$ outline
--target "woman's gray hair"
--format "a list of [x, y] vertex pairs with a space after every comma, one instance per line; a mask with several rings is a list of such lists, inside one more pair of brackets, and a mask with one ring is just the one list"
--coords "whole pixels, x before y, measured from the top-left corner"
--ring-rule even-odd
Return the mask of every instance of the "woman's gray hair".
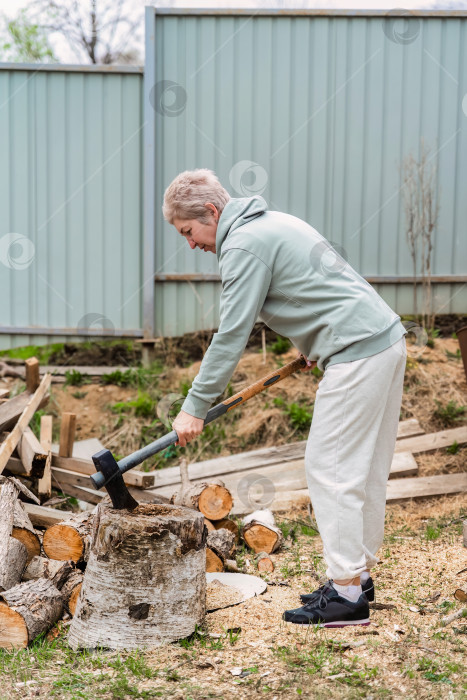
[[211, 215], [206, 208], [205, 204], [209, 202], [215, 205], [220, 215], [230, 198], [229, 193], [222, 186], [214, 172], [208, 169], [197, 169], [192, 171], [184, 171], [177, 176], [166, 189], [162, 209], [164, 217], [169, 223], [173, 224], [174, 219], [187, 220], [195, 219], [204, 224], [209, 224]]

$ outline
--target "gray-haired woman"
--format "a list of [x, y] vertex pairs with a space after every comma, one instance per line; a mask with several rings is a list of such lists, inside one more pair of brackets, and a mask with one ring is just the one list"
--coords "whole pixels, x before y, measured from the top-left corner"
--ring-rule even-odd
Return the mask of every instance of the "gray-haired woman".
[[268, 210], [263, 197], [232, 199], [212, 171], [202, 169], [181, 173], [165, 190], [163, 214], [192, 247], [217, 254], [222, 284], [219, 326], [174, 425], [181, 447], [201, 433], [208, 408], [225, 388], [243, 352], [252, 329], [258, 317], [280, 335], [288, 337], [307, 360], [308, 369], [316, 365], [325, 372], [317, 391], [312, 424], [304, 458], [310, 495], [323, 544], [329, 582], [312, 594], [301, 596], [304, 606], [284, 612], [284, 620], [300, 624], [319, 624], [328, 627], [369, 624], [369, 601], [375, 596], [370, 570], [378, 561], [376, 553], [383, 541], [386, 489], [397, 432], [406, 357], [405, 330], [399, 318], [364, 279], [334, 251], [326, 239], [304, 221], [287, 214]]

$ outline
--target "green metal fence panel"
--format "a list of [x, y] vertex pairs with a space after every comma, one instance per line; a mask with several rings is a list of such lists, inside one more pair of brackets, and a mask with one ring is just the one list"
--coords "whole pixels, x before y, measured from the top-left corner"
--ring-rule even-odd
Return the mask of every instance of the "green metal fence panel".
[[[350, 263], [364, 276], [374, 278], [378, 290], [399, 313], [413, 313], [411, 284], [377, 284], [378, 277], [409, 277], [413, 271], [406, 239], [401, 163], [411, 153], [419, 159], [423, 139], [436, 170], [440, 209], [434, 244], [432, 273], [440, 280], [433, 288], [435, 310], [445, 314], [467, 312], [467, 199], [465, 195], [467, 184], [467, 18], [466, 12], [382, 12], [235, 10], [197, 10], [146, 8], [147, 42], [152, 42], [145, 65], [145, 138], [149, 177], [147, 192], [154, 193], [155, 205], [146, 219], [146, 238], [155, 235], [155, 244], [146, 264], [155, 271], [154, 332], [158, 335], [171, 335], [216, 326], [219, 286], [205, 278], [218, 272], [215, 256], [191, 251], [172, 226], [164, 222], [161, 212], [164, 189], [180, 171], [200, 167], [212, 168], [233, 197], [262, 194], [272, 209], [286, 211], [305, 219], [344, 251]], [[451, 275], [457, 275], [457, 283], [448, 284]]]
[[142, 336], [141, 288], [143, 247], [142, 192], [143, 75], [141, 69], [117, 68], [0, 64], [0, 298], [0, 348], [59, 340], [97, 335]]

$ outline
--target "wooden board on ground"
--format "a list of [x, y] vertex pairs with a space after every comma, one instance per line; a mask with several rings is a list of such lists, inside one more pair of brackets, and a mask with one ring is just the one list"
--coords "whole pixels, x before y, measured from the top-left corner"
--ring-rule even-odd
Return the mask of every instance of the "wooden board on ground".
[[35, 527], [48, 527], [54, 524], [68, 519], [74, 514], [70, 511], [66, 511], [54, 509], [54, 508], [27, 503], [23, 503], [23, 506], [31, 521]]
[[[222, 477], [225, 486], [231, 493], [235, 503], [242, 500], [244, 504], [249, 504], [251, 511], [268, 503], [268, 494], [280, 491], [290, 491], [303, 489], [307, 487], [304, 463], [303, 458], [294, 461], [263, 466], [259, 466], [254, 470], [246, 470], [227, 475]], [[418, 470], [418, 466], [412, 455], [404, 452], [393, 456], [390, 478], [415, 475]], [[150, 490], [150, 492], [169, 497], [172, 493], [173, 487], [168, 486]], [[192, 468], [196, 467], [196, 464], [189, 467], [190, 473]]]
[[[388, 482], [387, 491], [387, 503], [393, 503], [409, 499], [467, 492], [467, 473], [452, 474], [392, 480]], [[306, 507], [310, 502], [308, 489], [301, 489], [293, 491], [278, 492], [274, 500], [268, 507], [275, 512], [283, 512], [297, 508]], [[242, 503], [235, 503], [231, 515], [242, 515], [248, 511]]]
[[[5, 402], [0, 405], [0, 432], [8, 430], [14, 426], [20, 417], [23, 411], [31, 399], [31, 395], [27, 392], [23, 392]], [[48, 391], [42, 398], [37, 408], [41, 408], [46, 405], [50, 397]]]
[[[83, 440], [75, 441], [73, 445], [72, 457], [85, 460], [92, 460], [92, 456], [106, 447], [96, 437]], [[51, 452], [58, 455], [59, 447], [58, 443], [52, 443]]]
[[[189, 474], [190, 480], [195, 481], [217, 476], [221, 477], [227, 484], [226, 475], [243, 471], [262, 468], [268, 465], [282, 464], [303, 459], [305, 453], [306, 441], [301, 441], [284, 445], [259, 449], [243, 453], [221, 457], [189, 465]], [[162, 487], [180, 484], [180, 467], [176, 466], [154, 472], [154, 488], [158, 490]], [[424, 433], [416, 419], [399, 422], [399, 432], [404, 435]]]
[[467, 426], [461, 426], [461, 427], [418, 436], [419, 437], [412, 437], [401, 440], [396, 443], [395, 452], [409, 451], [415, 454], [423, 452], [427, 452], [448, 447], [455, 443], [462, 445], [467, 444]]

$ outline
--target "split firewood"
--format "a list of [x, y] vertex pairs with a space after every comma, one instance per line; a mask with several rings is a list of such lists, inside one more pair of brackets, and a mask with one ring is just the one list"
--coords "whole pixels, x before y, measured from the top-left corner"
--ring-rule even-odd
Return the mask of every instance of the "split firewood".
[[272, 573], [275, 567], [273, 562], [269, 555], [265, 552], [260, 552], [255, 559], [257, 565], [258, 571], [266, 573]]
[[18, 490], [15, 484], [9, 479], [5, 479], [1, 485], [0, 496], [0, 587], [3, 591], [8, 588], [12, 577], [10, 556], [14, 556], [9, 554], [11, 532], [13, 528], [15, 503], [18, 497]]
[[71, 560], [76, 563], [87, 560], [92, 532], [92, 527], [94, 514], [94, 510], [77, 514], [65, 521], [52, 525], [45, 531], [43, 541], [43, 548], [45, 553], [50, 559], [65, 560]]
[[27, 394], [29, 398], [16, 424], [5, 441], [0, 445], [0, 473], [2, 472], [18, 443], [24, 430], [31, 420], [34, 414], [41, 404], [48, 391], [51, 381], [51, 374], [46, 374], [43, 378], [36, 392], [32, 395]]
[[43, 476], [47, 459], [47, 453], [43, 448], [38, 440], [29, 426], [26, 426], [18, 443], [17, 448], [20, 458], [26, 474], [33, 478], [39, 479]]
[[204, 519], [199, 512], [170, 505], [140, 504], [134, 511], [118, 510], [100, 503], [96, 512], [91, 550], [75, 613], [70, 626], [68, 641], [72, 649], [102, 646], [112, 649], [133, 649], [143, 647], [155, 647], [189, 636], [202, 621], [205, 613], [205, 536]]
[[27, 563], [28, 554], [26, 548], [23, 543], [11, 536], [9, 536], [6, 542], [6, 556], [2, 565], [0, 575], [0, 591], [9, 589], [21, 582], [22, 575]]
[[[31, 395], [26, 391], [9, 399], [4, 403], [0, 405], [0, 431], [9, 430], [14, 427], [15, 424], [21, 416], [25, 408], [31, 400]], [[43, 396], [37, 408], [41, 408], [47, 404], [50, 395], [47, 391]]]
[[63, 586], [74, 570], [74, 565], [71, 560], [65, 561], [53, 560], [40, 556], [35, 556], [29, 563], [26, 568], [23, 575], [23, 581], [44, 578], [48, 579], [60, 590]]
[[18, 492], [22, 493], [25, 498], [39, 505], [40, 503], [39, 499], [18, 479], [14, 476], [10, 476], [6, 477], [0, 474], [0, 484], [7, 480], [14, 484]]
[[0, 648], [10, 649], [15, 648], [24, 648], [40, 634], [47, 631], [61, 616], [63, 609], [63, 599], [60, 593], [49, 579], [39, 579], [21, 583], [0, 594]]
[[220, 572], [224, 570], [225, 561], [230, 558], [235, 548], [235, 537], [233, 533], [225, 529], [220, 529], [208, 534], [206, 545], [206, 572]]
[[463, 608], [447, 616], [442, 618], [441, 622], [441, 626], [446, 626], [457, 619], [467, 617], [467, 608]]
[[232, 519], [228, 518], [224, 518], [216, 521], [215, 520], [213, 524], [216, 530], [221, 529], [226, 529], [231, 531], [235, 536], [235, 543], [238, 544], [240, 538], [239, 533], [239, 527], [236, 521]]
[[244, 519], [243, 537], [247, 545], [256, 553], [264, 552], [270, 554], [277, 550], [283, 542], [283, 535], [279, 528], [276, 527], [274, 517], [270, 510], [265, 509], [256, 511], [245, 518]]
[[211, 521], [206, 518], [204, 518], [204, 523], [209, 533], [210, 532], [215, 531], [216, 529], [214, 525]]
[[61, 591], [64, 601], [66, 607], [73, 617], [75, 613], [79, 594], [81, 589], [84, 575], [80, 570], [74, 570], [68, 577], [61, 589]]
[[454, 592], [454, 596], [458, 601], [463, 602], [467, 602], [467, 585], [464, 586], [459, 588]]
[[174, 494], [170, 500], [175, 505], [182, 505], [186, 507], [200, 511], [207, 518], [212, 521], [216, 521], [225, 518], [229, 513], [233, 504], [233, 500], [230, 492], [224, 485], [222, 481], [213, 481], [193, 484], [189, 479], [188, 474], [188, 465], [186, 460], [182, 460], [180, 464], [181, 486], [179, 491]]
[[235, 573], [244, 573], [243, 569], [239, 568], [235, 560], [231, 559], [226, 559], [224, 565], [225, 570], [226, 572]]
[[18, 499], [15, 503], [14, 512], [14, 519], [12, 532], [12, 536], [23, 543], [25, 545], [28, 555], [28, 564], [33, 557], [40, 555], [41, 547], [39, 538], [33, 527], [31, 522], [21, 502]]

